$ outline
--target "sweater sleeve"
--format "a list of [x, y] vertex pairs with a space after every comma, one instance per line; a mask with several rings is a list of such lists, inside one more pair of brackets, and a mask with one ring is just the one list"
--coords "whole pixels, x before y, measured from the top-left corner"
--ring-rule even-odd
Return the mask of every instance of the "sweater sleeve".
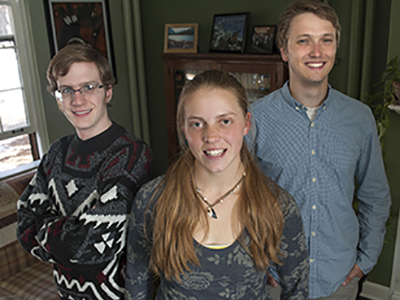
[[152, 201], [151, 206], [147, 204], [150, 202], [156, 188], [160, 184], [161, 176], [153, 181], [143, 186], [137, 195], [128, 220], [127, 262], [127, 269], [125, 285], [127, 299], [153, 299], [155, 277], [152, 272], [149, 265], [152, 243], [152, 234], [153, 228], [152, 213], [156, 200]]
[[282, 289], [281, 295], [281, 299], [308, 299], [308, 289], [309, 271], [308, 254], [302, 220], [297, 206], [293, 198], [285, 192], [281, 192], [281, 197], [286, 198], [281, 202], [284, 219], [284, 225], [281, 243], [281, 248], [282, 254], [281, 261], [281, 265], [277, 266], [277, 271]]
[[[36, 177], [36, 181], [24, 193], [19, 202], [19, 215], [21, 219], [18, 228], [18, 238], [25, 249], [44, 260], [60, 264], [67, 268], [72, 268], [76, 269], [80, 267], [84, 270], [89, 266], [100, 265], [117, 259], [125, 247], [126, 229], [126, 218], [132, 204], [136, 192], [142, 184], [150, 179], [151, 167], [151, 156], [149, 148], [143, 142], [134, 142], [106, 155], [96, 176], [98, 184], [92, 188], [92, 193], [82, 201], [73, 213], [66, 213], [58, 191], [65, 187], [60, 187], [57, 182], [52, 179], [43, 180], [45, 173], [39, 170]], [[74, 180], [66, 188], [69, 194], [80, 193], [79, 189], [74, 186]], [[40, 210], [34, 209], [39, 206]]]
[[17, 234], [17, 238], [25, 250], [43, 261], [54, 263], [50, 253], [46, 252], [39, 244], [37, 237], [39, 229], [42, 227], [44, 220], [48, 218], [52, 219], [57, 216], [57, 212], [52, 212], [52, 206], [46, 190], [46, 178], [44, 168], [44, 162], [47, 158], [45, 154], [34, 176], [28, 186], [20, 197], [17, 203], [17, 215], [18, 219]]

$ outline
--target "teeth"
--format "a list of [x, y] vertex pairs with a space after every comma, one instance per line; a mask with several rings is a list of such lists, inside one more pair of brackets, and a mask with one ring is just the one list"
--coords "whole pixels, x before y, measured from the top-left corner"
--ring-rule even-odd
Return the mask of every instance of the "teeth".
[[205, 151], [208, 156], [212, 156], [213, 157], [222, 155], [223, 151], [224, 150], [208, 150], [210, 151]]
[[321, 63], [307, 63], [307, 66], [313, 67], [318, 68], [316, 67], [321, 67], [323, 65], [322, 61]]
[[92, 110], [90, 109], [86, 111], [77, 112], [73, 112], [78, 115], [79, 115], [88, 113]]

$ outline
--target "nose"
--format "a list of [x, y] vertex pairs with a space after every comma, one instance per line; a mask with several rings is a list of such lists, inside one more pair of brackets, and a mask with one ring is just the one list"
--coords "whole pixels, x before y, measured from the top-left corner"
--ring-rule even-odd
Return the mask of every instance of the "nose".
[[320, 57], [321, 55], [320, 45], [317, 43], [313, 43], [311, 47], [312, 47], [311, 49], [310, 56], [315, 57]]
[[80, 89], [76, 90], [74, 90], [74, 96], [71, 102], [74, 105], [80, 105], [84, 100], [84, 99], [83, 95]]
[[220, 138], [220, 136], [218, 130], [215, 126], [207, 126], [204, 130], [204, 137], [203, 135], [204, 142], [209, 143], [213, 143], [217, 142]]

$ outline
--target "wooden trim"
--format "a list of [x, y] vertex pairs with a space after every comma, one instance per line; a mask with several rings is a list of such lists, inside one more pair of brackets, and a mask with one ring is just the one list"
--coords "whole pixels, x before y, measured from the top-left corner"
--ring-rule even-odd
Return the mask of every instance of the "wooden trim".
[[29, 134], [29, 140], [31, 145], [31, 149], [32, 155], [34, 161], [40, 159], [36, 134], [36, 132]]

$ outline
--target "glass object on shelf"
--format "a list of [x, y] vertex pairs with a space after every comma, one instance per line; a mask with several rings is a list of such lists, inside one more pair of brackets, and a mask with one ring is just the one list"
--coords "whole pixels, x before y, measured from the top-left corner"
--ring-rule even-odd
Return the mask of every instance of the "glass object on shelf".
[[[233, 76], [242, 84], [246, 91], [249, 102], [251, 103], [258, 99], [263, 97], [270, 92], [270, 74], [244, 73], [229, 73]], [[180, 94], [185, 83], [191, 80], [198, 74], [202, 72], [198, 70], [174, 70], [174, 74], [175, 92], [176, 102], [178, 102]]]
[[241, 82], [244, 87], [246, 91], [249, 102], [251, 103], [258, 99], [263, 97], [270, 92], [270, 74], [244, 73], [230, 73], [234, 76]]
[[202, 72], [203, 71], [189, 70], [174, 70], [174, 78], [175, 92], [175, 96], [176, 102], [177, 104], [183, 87], [185, 83], [191, 80], [198, 74]]
[[185, 75], [185, 77], [186, 81], [190, 81], [194, 79], [194, 77], [200, 72], [196, 71], [187, 71]]

